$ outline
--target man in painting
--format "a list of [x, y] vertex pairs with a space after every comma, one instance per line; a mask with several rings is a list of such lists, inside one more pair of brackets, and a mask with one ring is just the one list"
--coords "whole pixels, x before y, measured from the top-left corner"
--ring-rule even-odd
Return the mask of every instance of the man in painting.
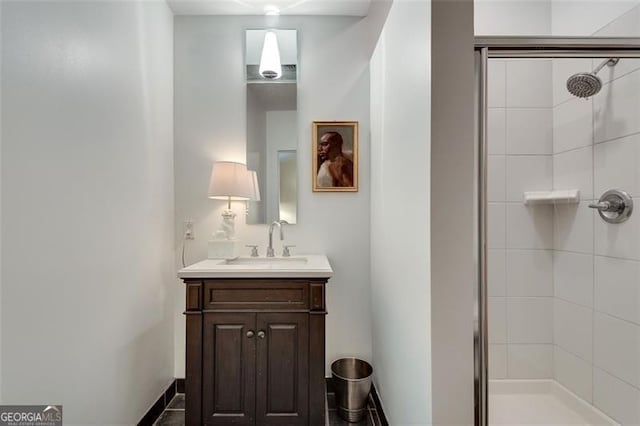
[[353, 162], [342, 153], [343, 138], [338, 132], [331, 131], [325, 133], [321, 136], [318, 148], [318, 156], [322, 162], [318, 170], [317, 179], [317, 185], [322, 188], [337, 187], [353, 187]]

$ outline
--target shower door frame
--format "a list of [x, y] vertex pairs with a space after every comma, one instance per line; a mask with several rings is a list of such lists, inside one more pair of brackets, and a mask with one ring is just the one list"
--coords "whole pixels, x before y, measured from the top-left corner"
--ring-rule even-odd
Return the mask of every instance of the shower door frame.
[[488, 426], [488, 397], [488, 367], [487, 256], [487, 210], [488, 204], [487, 191], [488, 129], [488, 59], [493, 58], [542, 58], [546, 59], [569, 58], [640, 58], [640, 38], [576, 37], [490, 37], [480, 36], [475, 38], [476, 92], [475, 98], [476, 108], [476, 156], [477, 178], [476, 187], [477, 213], [476, 235], [477, 246], [476, 257], [477, 271], [474, 302], [474, 368], [475, 372], [474, 383], [474, 425], [479, 426]]

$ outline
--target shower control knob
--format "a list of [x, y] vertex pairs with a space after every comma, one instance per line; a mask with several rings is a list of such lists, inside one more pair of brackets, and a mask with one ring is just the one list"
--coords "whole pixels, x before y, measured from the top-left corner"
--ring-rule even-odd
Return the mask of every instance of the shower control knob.
[[597, 203], [593, 203], [589, 204], [589, 207], [597, 210], [602, 219], [609, 223], [615, 224], [624, 222], [629, 218], [633, 210], [633, 201], [630, 195], [624, 191], [616, 190], [609, 190], [602, 195]]
[[596, 210], [607, 212], [617, 212], [624, 208], [624, 204], [608, 202], [609, 201], [603, 201], [605, 202], [601, 202], [589, 204], [589, 208], [598, 209]]

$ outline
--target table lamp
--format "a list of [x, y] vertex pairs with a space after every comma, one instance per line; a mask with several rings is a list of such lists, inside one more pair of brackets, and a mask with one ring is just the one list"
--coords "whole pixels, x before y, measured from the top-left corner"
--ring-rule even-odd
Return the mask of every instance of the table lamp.
[[247, 169], [246, 165], [241, 163], [222, 161], [213, 164], [209, 185], [208, 198], [213, 199], [227, 200], [227, 208], [222, 213], [222, 223], [220, 229], [213, 234], [213, 238], [209, 243], [209, 258], [229, 258], [238, 257], [240, 246], [235, 235], [235, 219], [236, 215], [231, 209], [231, 201], [244, 201], [252, 199], [255, 195], [253, 176]]

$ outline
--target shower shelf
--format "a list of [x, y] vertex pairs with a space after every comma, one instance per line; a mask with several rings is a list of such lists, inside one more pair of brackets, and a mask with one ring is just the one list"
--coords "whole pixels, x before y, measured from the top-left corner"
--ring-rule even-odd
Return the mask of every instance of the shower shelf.
[[535, 191], [524, 192], [524, 204], [527, 205], [550, 204], [575, 204], [580, 202], [580, 191], [576, 189], [572, 189], [570, 190]]

